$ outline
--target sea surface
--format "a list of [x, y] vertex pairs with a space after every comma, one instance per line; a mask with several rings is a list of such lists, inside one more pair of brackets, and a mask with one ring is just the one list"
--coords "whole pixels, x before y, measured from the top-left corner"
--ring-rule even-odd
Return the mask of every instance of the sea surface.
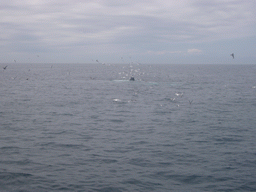
[[[5, 64], [1, 64], [0, 79], [0, 192], [38, 192], [61, 191], [114, 192], [133, 191], [140, 192], [158, 191], [162, 192], [175, 191], [256, 191], [256, 65], [161, 65], [133, 64], [20, 64], [12, 63], [4, 70]], [[135, 77], [135, 81], [128, 81], [131, 76]]]

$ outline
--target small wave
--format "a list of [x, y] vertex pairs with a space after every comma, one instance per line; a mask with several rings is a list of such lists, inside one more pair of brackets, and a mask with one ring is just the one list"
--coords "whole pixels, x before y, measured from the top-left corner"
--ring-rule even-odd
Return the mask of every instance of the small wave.
[[113, 99], [114, 102], [121, 102], [121, 100], [119, 99]]
[[124, 79], [122, 80], [112, 80], [115, 82], [129, 82], [129, 80]]
[[21, 177], [25, 177], [25, 178], [33, 176], [33, 175], [27, 173], [23, 173], [7, 172], [0, 172], [0, 179], [3, 180], [7, 180], [5, 181], [16, 179]]
[[120, 99], [115, 98], [114, 100], [113, 98], [113, 102], [120, 104], [124, 104], [128, 103], [128, 101], [124, 101]]
[[117, 119], [111, 119], [108, 121], [115, 123], [123, 123], [124, 121], [125, 120]]
[[115, 159], [102, 159], [101, 162], [104, 163], [109, 164], [113, 163], [117, 163], [118, 161]]
[[125, 190], [123, 188], [111, 187], [105, 187], [100, 189], [99, 189], [96, 191], [103, 192], [121, 192]]

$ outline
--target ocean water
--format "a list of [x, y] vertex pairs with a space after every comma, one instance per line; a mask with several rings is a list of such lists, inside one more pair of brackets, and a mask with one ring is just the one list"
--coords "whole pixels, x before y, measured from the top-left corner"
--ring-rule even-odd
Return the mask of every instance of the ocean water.
[[[0, 81], [0, 191], [40, 192], [57, 191], [97, 191], [101, 192], [146, 191], [256, 191], [256, 65], [160, 65], [132, 64], [126, 65], [100, 64], [8, 64], [6, 70], [2, 69], [5, 65], [1, 64]], [[131, 76], [135, 76], [135, 81], [128, 81]]]

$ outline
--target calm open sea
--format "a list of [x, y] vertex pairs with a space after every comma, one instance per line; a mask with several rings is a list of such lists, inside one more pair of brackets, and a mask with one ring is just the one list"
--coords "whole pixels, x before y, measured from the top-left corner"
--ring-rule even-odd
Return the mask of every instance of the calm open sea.
[[[4, 70], [5, 65], [1, 63], [0, 83], [0, 191], [44, 192], [55, 191], [97, 191], [101, 192], [142, 191], [256, 191], [256, 65], [157, 65], [131, 64], [127, 65], [75, 64], [11, 64]], [[128, 81], [131, 76], [135, 76], [135, 81]]]

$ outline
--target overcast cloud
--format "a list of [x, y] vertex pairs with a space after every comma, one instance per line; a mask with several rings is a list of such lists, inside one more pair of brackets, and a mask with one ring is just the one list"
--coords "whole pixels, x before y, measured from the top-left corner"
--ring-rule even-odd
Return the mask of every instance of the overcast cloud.
[[[256, 0], [250, 0], [165, 0], [149, 1], [139, 0], [55, 0], [1, 0], [0, 5], [0, 49], [1, 53], [0, 62], [32, 62], [39, 63], [43, 62], [74, 63], [93, 63], [97, 59], [101, 62], [116, 63], [129, 62], [128, 58], [132, 58], [133, 62], [148, 63], [242, 63], [251, 63], [256, 64], [255, 49], [256, 39]], [[234, 60], [230, 56], [232, 51], [236, 56]]]

